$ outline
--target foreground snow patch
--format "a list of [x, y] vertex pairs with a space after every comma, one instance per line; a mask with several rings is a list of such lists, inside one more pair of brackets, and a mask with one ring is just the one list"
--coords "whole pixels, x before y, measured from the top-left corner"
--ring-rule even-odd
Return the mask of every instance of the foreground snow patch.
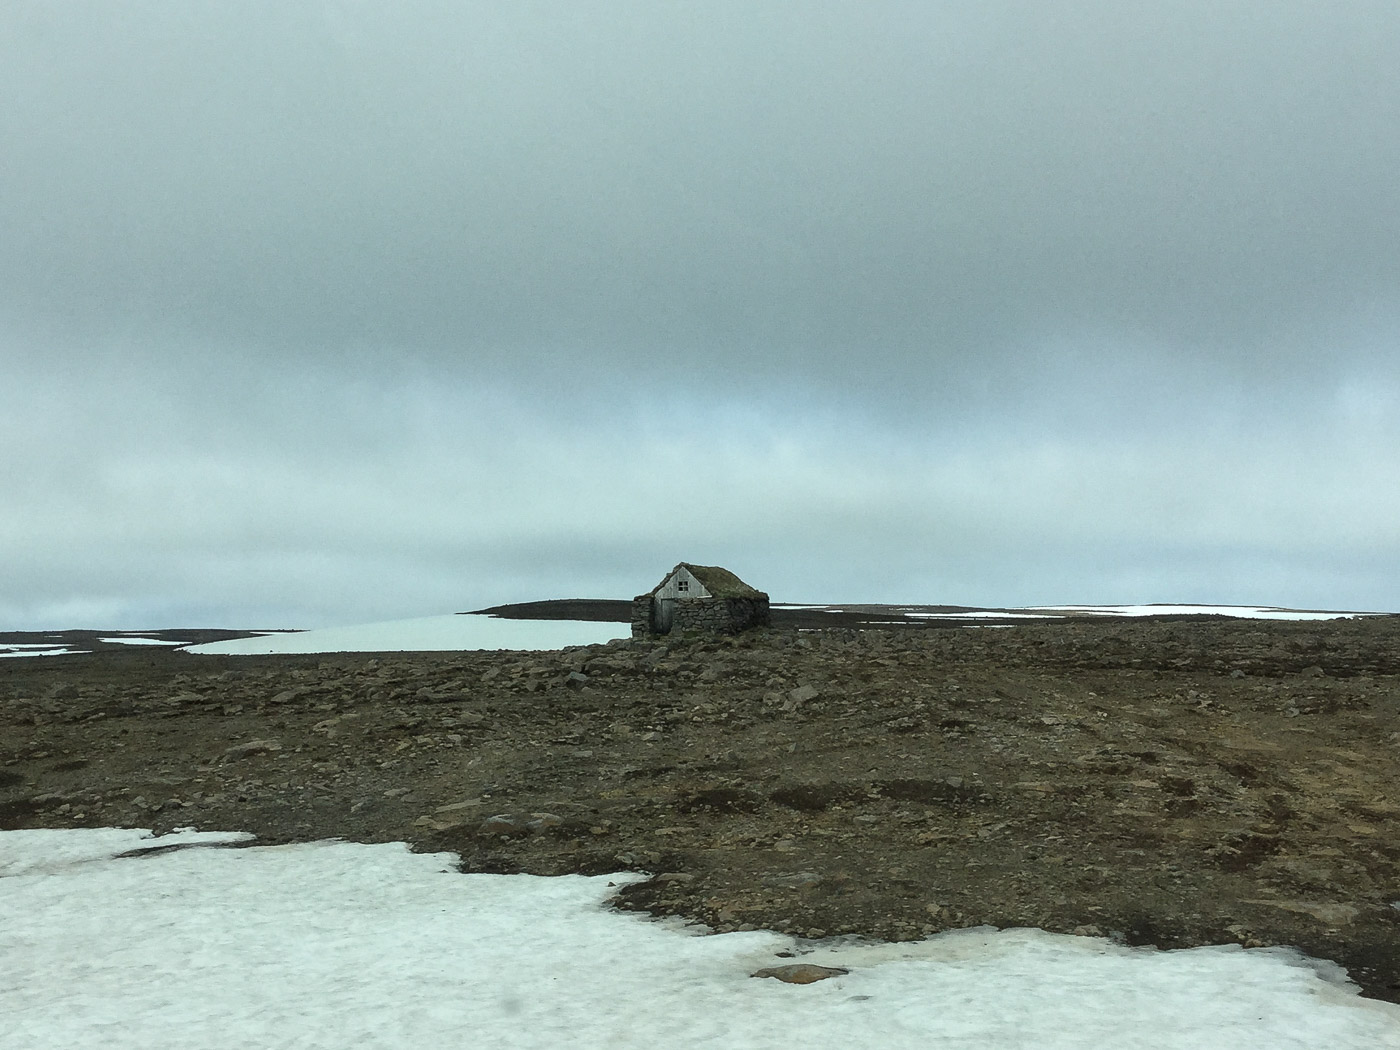
[[151, 832], [136, 829], [105, 828], [76, 830], [32, 829], [0, 832], [0, 878], [23, 875], [57, 874], [87, 863], [111, 860], [121, 854], [135, 854], [155, 849], [164, 850], [178, 846], [235, 844], [252, 840], [255, 836], [245, 833], [200, 832], [185, 828], [156, 838]]
[[629, 624], [585, 621], [514, 620], [476, 614], [463, 614], [419, 618], [278, 634], [193, 645], [186, 650], [193, 653], [245, 655], [356, 652], [494, 650], [553, 650], [576, 645], [598, 644], [630, 635]]
[[1249, 1046], [1338, 1050], [1400, 1048], [1400, 1008], [1362, 999], [1330, 968], [1285, 950], [1204, 949], [1162, 953], [1031, 931], [965, 930], [912, 944], [830, 946], [802, 958], [851, 968], [850, 974], [804, 987], [748, 977], [798, 943], [767, 931], [702, 937], [676, 924], [608, 911], [602, 901], [631, 876], [554, 878], [456, 874], [452, 855], [414, 855], [402, 844], [321, 843], [226, 850], [193, 848], [114, 859], [116, 853], [166, 843], [141, 831], [0, 832], [0, 855], [12, 861], [0, 883], [0, 1043], [27, 1050], [86, 1047], [187, 1050], [278, 1046], [359, 1050], [456, 1046], [542, 1048], [874, 1048], [1211, 1050]]

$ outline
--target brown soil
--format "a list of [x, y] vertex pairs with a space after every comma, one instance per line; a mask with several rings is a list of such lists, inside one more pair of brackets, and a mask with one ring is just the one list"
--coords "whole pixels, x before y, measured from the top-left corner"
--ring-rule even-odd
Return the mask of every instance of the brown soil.
[[966, 925], [1033, 926], [1173, 947], [1210, 943], [1291, 944], [1343, 963], [1368, 994], [1400, 1002], [1400, 617], [1273, 623], [1211, 619], [1024, 624], [996, 630], [753, 632], [740, 638], [623, 642], [552, 653], [363, 654], [304, 657], [218, 657], [150, 650], [0, 661], [0, 828], [106, 826], [247, 830], [272, 843], [336, 836], [459, 853], [465, 871], [557, 873], [642, 869], [659, 877], [623, 890], [620, 905], [689, 917], [721, 930], [769, 927], [811, 937], [853, 934], [903, 940]]

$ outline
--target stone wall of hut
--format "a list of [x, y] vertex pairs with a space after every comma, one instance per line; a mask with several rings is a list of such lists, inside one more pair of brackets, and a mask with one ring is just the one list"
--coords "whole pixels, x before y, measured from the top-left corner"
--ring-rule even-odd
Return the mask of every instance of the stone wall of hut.
[[633, 601], [631, 608], [631, 634], [633, 638], [641, 638], [653, 636], [652, 614], [653, 598], [650, 594], [637, 596]]
[[[768, 598], [678, 598], [675, 603], [671, 631], [691, 631], [722, 634], [733, 634], [751, 627], [768, 625], [770, 621]], [[649, 594], [635, 598], [632, 605], [631, 625], [633, 637], [657, 636], [652, 616], [654, 597]]]

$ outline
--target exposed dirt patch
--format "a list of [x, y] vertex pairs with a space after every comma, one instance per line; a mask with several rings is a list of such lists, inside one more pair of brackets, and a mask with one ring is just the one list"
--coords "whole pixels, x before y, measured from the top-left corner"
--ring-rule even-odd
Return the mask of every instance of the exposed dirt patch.
[[735, 639], [608, 644], [556, 653], [364, 654], [324, 657], [216, 657], [150, 650], [0, 661], [0, 827], [126, 826], [247, 830], [272, 843], [336, 836], [458, 852], [467, 870], [550, 874], [638, 869], [660, 876], [622, 891], [620, 905], [692, 918], [717, 929], [774, 928], [812, 937], [846, 933], [900, 940], [976, 923], [1119, 935], [1132, 944], [1285, 943], [1343, 962], [1369, 994], [1400, 1001], [1400, 618], [1271, 624], [1214, 619], [1023, 624], [999, 630], [761, 632]]

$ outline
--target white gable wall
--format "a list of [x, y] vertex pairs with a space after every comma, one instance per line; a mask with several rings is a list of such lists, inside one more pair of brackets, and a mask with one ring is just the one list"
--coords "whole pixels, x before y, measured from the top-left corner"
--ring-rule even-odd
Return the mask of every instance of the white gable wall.
[[662, 585], [655, 593], [655, 597], [659, 599], [698, 598], [713, 597], [687, 568], [678, 568]]

